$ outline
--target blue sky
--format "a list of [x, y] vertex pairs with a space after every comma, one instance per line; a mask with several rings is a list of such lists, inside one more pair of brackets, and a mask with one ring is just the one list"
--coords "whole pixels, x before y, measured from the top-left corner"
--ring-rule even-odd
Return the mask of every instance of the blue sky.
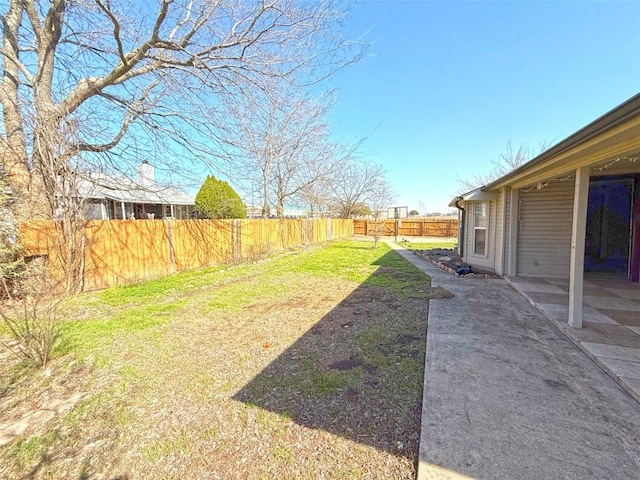
[[396, 193], [396, 204], [431, 212], [446, 212], [449, 200], [462, 189], [456, 178], [486, 172], [504, 150], [510, 138], [515, 146], [523, 142], [537, 150], [541, 142], [557, 142], [640, 91], [640, 1], [626, 2], [485, 2], [365, 1], [357, 3], [345, 28], [352, 38], [362, 36], [372, 43], [369, 56], [358, 64], [336, 74], [329, 82], [331, 87], [338, 87], [340, 100], [332, 116], [336, 136], [350, 138], [369, 136], [361, 151], [363, 157], [385, 166], [388, 178]]

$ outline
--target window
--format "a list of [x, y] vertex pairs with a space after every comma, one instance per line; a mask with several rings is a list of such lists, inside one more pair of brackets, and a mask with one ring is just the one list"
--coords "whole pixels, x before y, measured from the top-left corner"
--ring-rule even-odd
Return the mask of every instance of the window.
[[91, 199], [87, 199], [83, 206], [84, 215], [84, 219], [89, 220], [102, 220], [103, 218], [102, 202], [99, 200]]
[[488, 202], [482, 202], [480, 203], [475, 203], [473, 213], [473, 224], [474, 228], [473, 233], [473, 253], [477, 255], [487, 256], [487, 236], [488, 214]]

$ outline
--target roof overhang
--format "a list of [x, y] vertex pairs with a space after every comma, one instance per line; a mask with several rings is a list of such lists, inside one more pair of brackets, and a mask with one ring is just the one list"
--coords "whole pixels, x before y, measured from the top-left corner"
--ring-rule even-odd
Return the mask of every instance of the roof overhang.
[[488, 191], [484, 190], [485, 186], [472, 191], [456, 197], [452, 199], [448, 206], [453, 207], [457, 207], [459, 203], [469, 202], [486, 201], [495, 200], [498, 195], [496, 191]]
[[514, 188], [520, 188], [546, 179], [568, 174], [583, 166], [596, 166], [636, 152], [640, 152], [640, 93], [631, 98], [547, 150], [530, 161], [482, 188], [486, 191], [499, 189], [506, 186]]
[[164, 204], [169, 205], [169, 204], [178, 205], [193, 205], [196, 203], [189, 199], [173, 197], [161, 197], [155, 191], [152, 199], [152, 194], [146, 192], [143, 194], [135, 195], [131, 195], [129, 191], [124, 194], [105, 194], [104, 198], [109, 200], [126, 203], [143, 204], [155, 204], [160, 205]]

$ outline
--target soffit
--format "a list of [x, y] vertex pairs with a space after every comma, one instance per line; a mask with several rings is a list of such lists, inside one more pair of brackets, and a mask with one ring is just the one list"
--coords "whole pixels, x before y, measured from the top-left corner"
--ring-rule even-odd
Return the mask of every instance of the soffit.
[[606, 169], [612, 168], [614, 164], [621, 173], [635, 168], [636, 163], [640, 170], [640, 160], [634, 162], [627, 159], [634, 159], [640, 151], [640, 117], [631, 120], [570, 149], [547, 160], [522, 171], [502, 181], [500, 179], [490, 185], [492, 191], [507, 185], [515, 189], [553, 178], [571, 174], [578, 168], [587, 166], [597, 169], [610, 164]]

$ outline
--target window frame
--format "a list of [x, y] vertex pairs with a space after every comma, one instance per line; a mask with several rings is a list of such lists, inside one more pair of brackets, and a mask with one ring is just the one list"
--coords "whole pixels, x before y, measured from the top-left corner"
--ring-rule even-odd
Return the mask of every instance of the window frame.
[[[489, 254], [489, 239], [488, 232], [489, 228], [490, 206], [490, 201], [482, 201], [480, 202], [474, 202], [473, 207], [472, 223], [473, 229], [473, 236], [472, 241], [473, 247], [472, 254], [479, 257], [488, 258]], [[484, 231], [484, 252], [478, 252], [477, 235], [478, 231]], [[478, 214], [477, 207], [479, 206], [483, 207], [484, 225], [478, 226]]]

